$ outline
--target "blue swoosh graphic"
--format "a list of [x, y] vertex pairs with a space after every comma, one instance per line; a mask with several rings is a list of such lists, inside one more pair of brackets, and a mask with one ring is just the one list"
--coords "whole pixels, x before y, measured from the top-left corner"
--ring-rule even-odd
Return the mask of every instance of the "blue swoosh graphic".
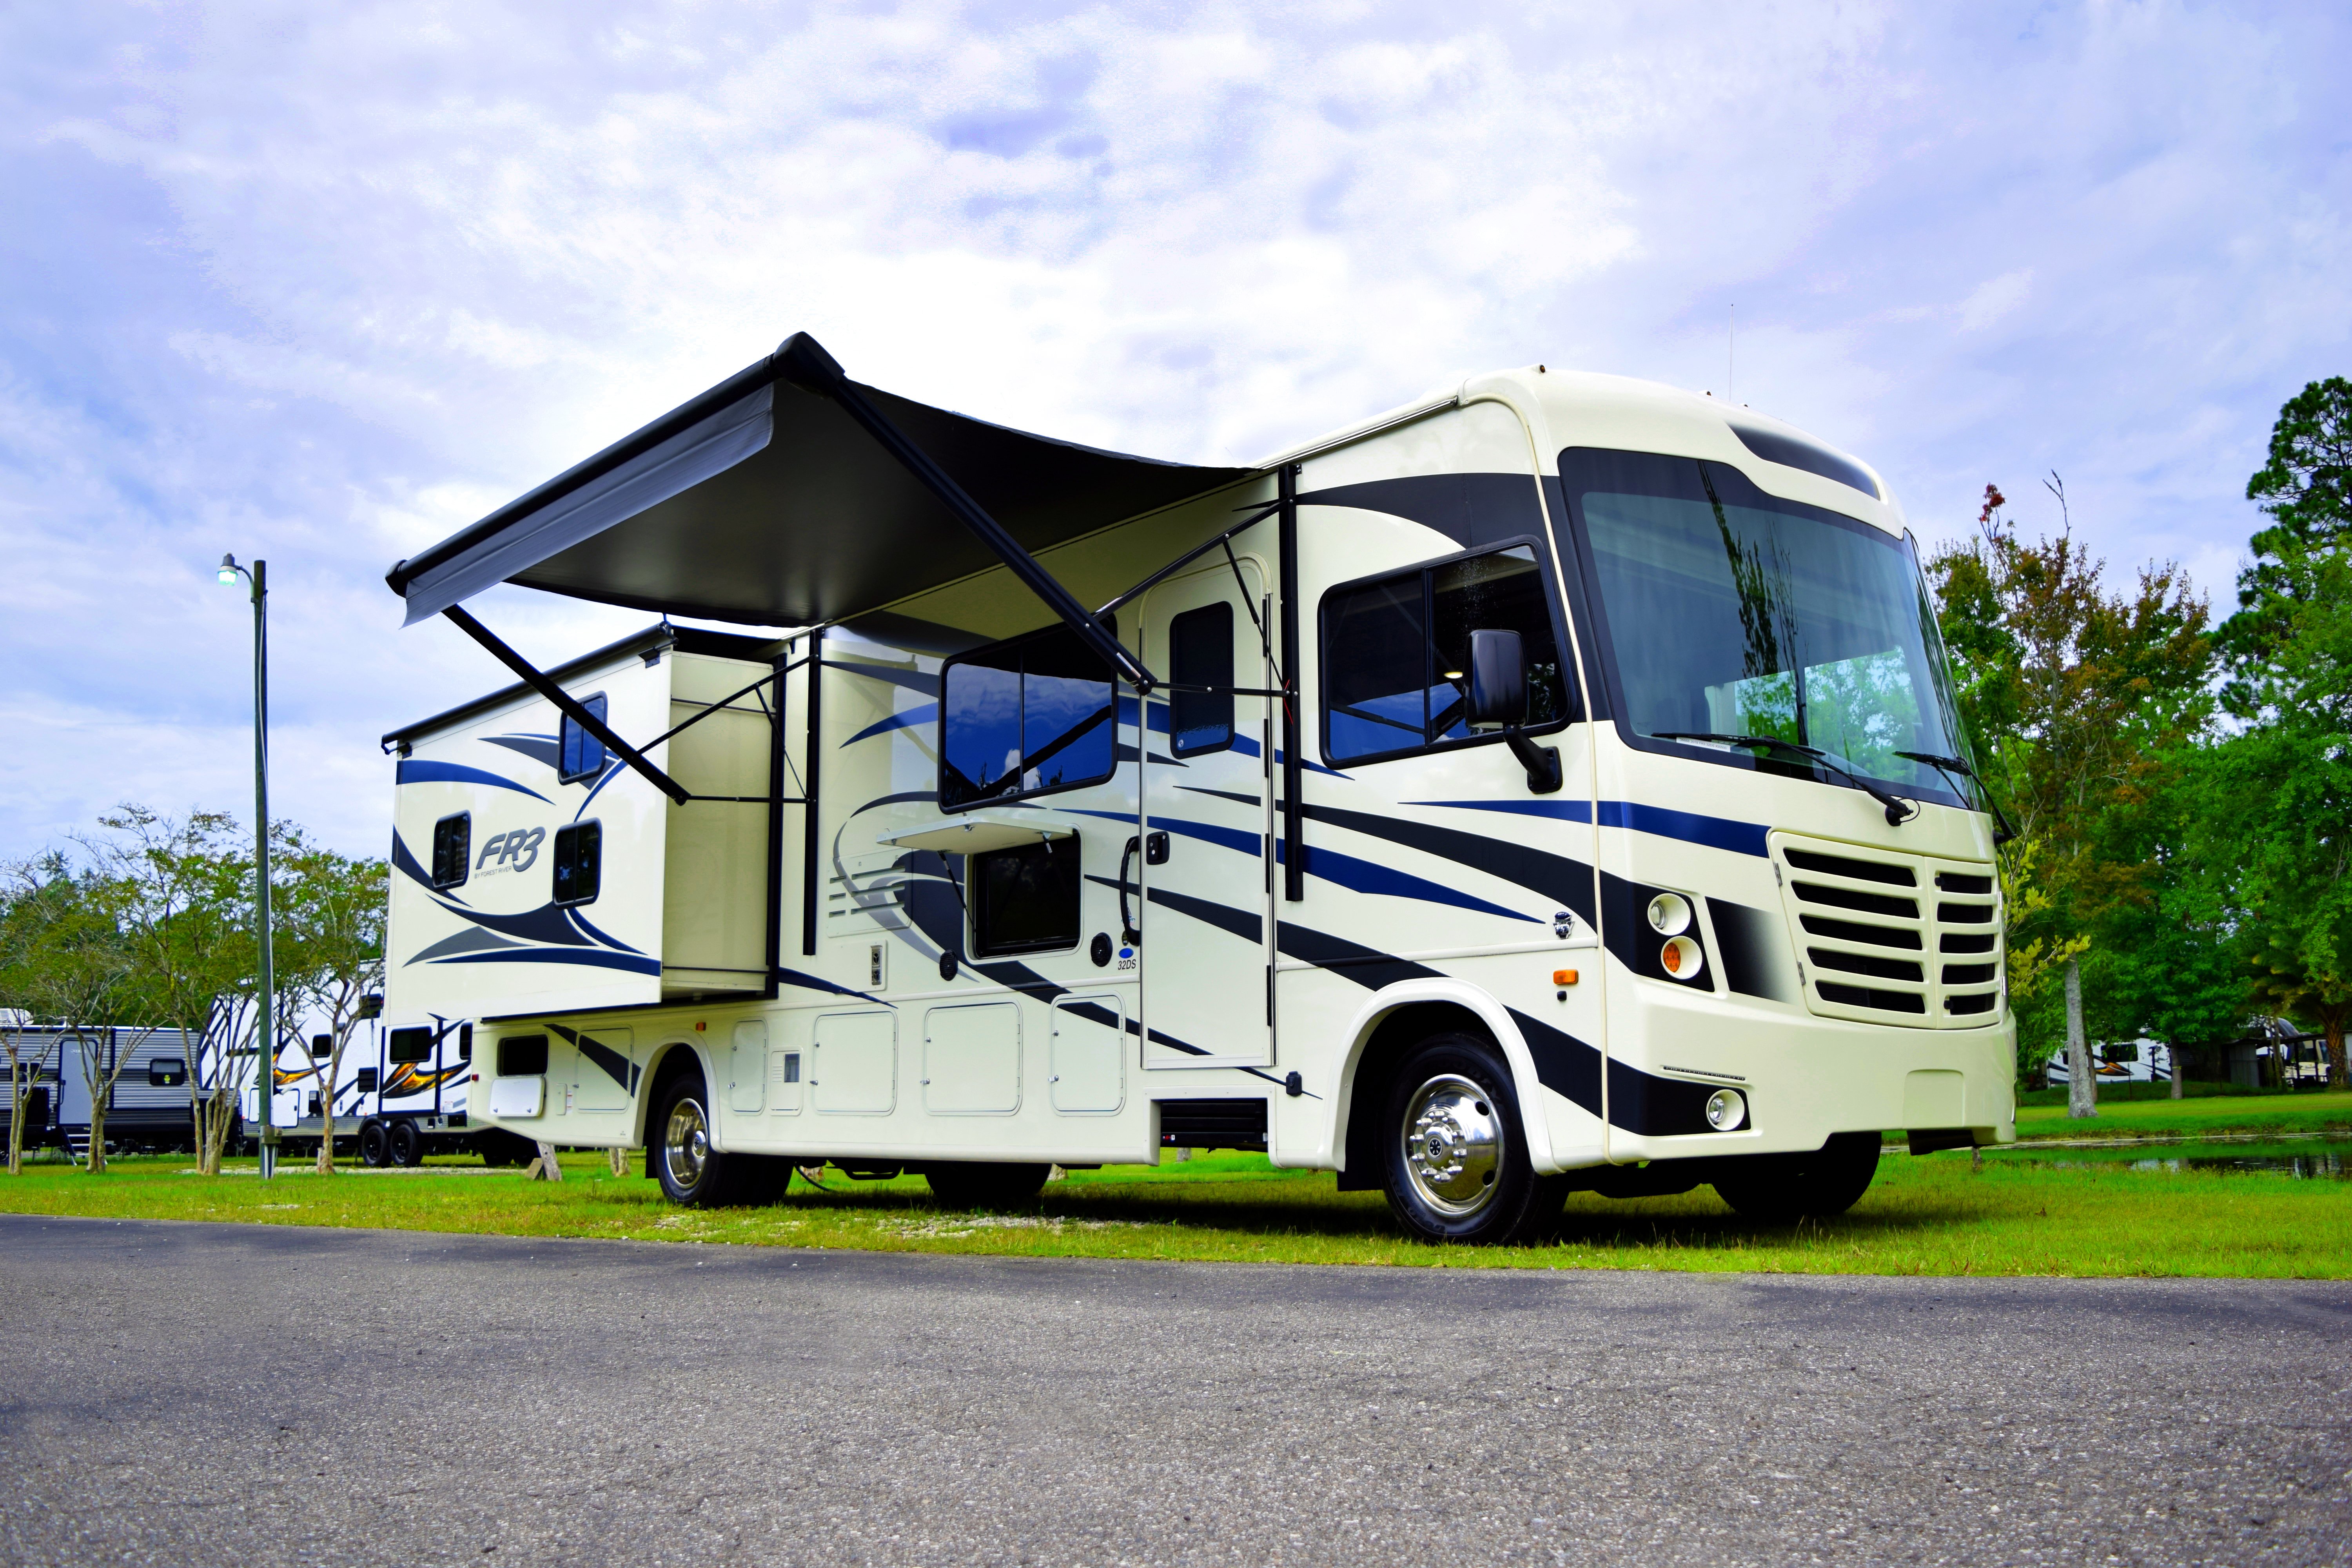
[[484, 770], [446, 762], [404, 760], [396, 764], [396, 785], [434, 782], [485, 784], [521, 793], [549, 804], [547, 797], [521, 784]]

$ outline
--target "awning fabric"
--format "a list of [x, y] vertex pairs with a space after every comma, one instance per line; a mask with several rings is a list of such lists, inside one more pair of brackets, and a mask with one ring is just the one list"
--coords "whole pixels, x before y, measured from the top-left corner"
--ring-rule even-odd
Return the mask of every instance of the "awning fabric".
[[[793, 626], [838, 622], [998, 564], [998, 557], [845, 412], [840, 403], [779, 379], [780, 354], [768, 357], [496, 512], [392, 569], [387, 577], [414, 625], [501, 581], [649, 611], [762, 626]], [[1175, 464], [1096, 449], [1018, 431], [861, 386], [862, 392], [1032, 554], [1119, 520], [1234, 483], [1255, 470]]]

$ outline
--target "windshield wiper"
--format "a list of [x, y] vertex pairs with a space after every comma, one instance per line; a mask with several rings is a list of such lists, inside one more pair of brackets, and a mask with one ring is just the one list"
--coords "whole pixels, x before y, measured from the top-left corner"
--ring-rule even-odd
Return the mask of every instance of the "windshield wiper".
[[1698, 742], [1783, 751], [1803, 756], [1852, 783], [1883, 805], [1888, 825], [1899, 826], [1919, 815], [1917, 803], [1901, 799], [1885, 791], [1837, 763], [1820, 748], [1769, 736], [1706, 732], [1655, 732], [1654, 738]]
[[1995, 846], [1999, 847], [2015, 839], [2016, 832], [1980, 774], [1964, 760], [1919, 752], [1895, 751], [1891, 754], [1934, 767], [1955, 785], [1956, 792], [1965, 796], [1967, 792], [1959, 787], [1956, 773], [1974, 781], [1986, 805], [1996, 822]]

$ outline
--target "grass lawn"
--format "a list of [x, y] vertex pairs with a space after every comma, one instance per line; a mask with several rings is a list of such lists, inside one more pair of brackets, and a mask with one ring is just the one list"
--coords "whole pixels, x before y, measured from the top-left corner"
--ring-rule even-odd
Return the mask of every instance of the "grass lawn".
[[[1979, 1169], [1963, 1150], [1925, 1157], [1886, 1154], [1872, 1191], [1849, 1216], [1790, 1228], [1742, 1222], [1705, 1188], [1680, 1197], [1614, 1202], [1582, 1194], [1571, 1198], [1556, 1244], [1507, 1250], [1416, 1246], [1397, 1233], [1378, 1194], [1338, 1194], [1330, 1173], [1276, 1171], [1257, 1155], [1206, 1155], [1184, 1163], [1072, 1173], [1026, 1208], [999, 1215], [941, 1211], [919, 1178], [859, 1184], [829, 1172], [820, 1191], [796, 1180], [783, 1203], [762, 1210], [701, 1212], [673, 1209], [643, 1176], [613, 1177], [599, 1154], [567, 1156], [562, 1184], [525, 1183], [515, 1171], [434, 1163], [416, 1172], [289, 1173], [265, 1186], [246, 1167], [215, 1179], [192, 1175], [186, 1157], [119, 1158], [105, 1177], [51, 1163], [0, 1182], [0, 1210], [23, 1213], [930, 1252], [1307, 1263], [1896, 1274], [2352, 1277], [2352, 1181], [2133, 1167], [2147, 1163], [2137, 1151], [2032, 1150], [1991, 1151]], [[2211, 1145], [2227, 1156], [2347, 1151], [2346, 1146], [2297, 1139], [2276, 1146]], [[2198, 1155], [2192, 1144], [2164, 1149], [2167, 1157]]]
[[2305, 1092], [2174, 1100], [2140, 1100], [2102, 1104], [2095, 1119], [2069, 1121], [2063, 1104], [2019, 1107], [2018, 1131], [2021, 1140], [2057, 1137], [2101, 1138], [2208, 1135], [2219, 1131], [2313, 1134], [2352, 1132], [2352, 1092]]

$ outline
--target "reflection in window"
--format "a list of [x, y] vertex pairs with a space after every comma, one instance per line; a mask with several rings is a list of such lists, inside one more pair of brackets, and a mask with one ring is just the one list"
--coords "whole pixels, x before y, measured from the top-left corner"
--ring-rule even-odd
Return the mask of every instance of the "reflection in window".
[[1095, 783], [1110, 776], [1115, 754], [1113, 686], [1109, 671], [1066, 626], [961, 655], [942, 668], [942, 742], [939, 804], [942, 810]]
[[1079, 841], [1073, 835], [973, 856], [970, 881], [975, 953], [980, 957], [1074, 948], [1079, 937], [1081, 887]]
[[1570, 714], [1549, 599], [1534, 550], [1520, 544], [1335, 592], [1324, 601], [1326, 752], [1332, 763], [1360, 761], [1475, 739], [1465, 720], [1469, 634], [1479, 629], [1517, 631], [1527, 662], [1530, 727], [1551, 723]]
[[1170, 730], [1172, 755], [1181, 758], [1229, 749], [1234, 735], [1234, 624], [1231, 602], [1221, 601], [1174, 616], [1170, 624], [1170, 680], [1177, 686], [1207, 686], [1224, 689], [1211, 692], [1174, 691], [1170, 694]]
[[1897, 750], [1959, 756], [1947, 676], [1917, 567], [1906, 541], [1853, 519], [1769, 496], [1727, 465], [1633, 453], [1583, 451], [1563, 455], [1563, 469], [1578, 497], [1630, 725], [1639, 733], [1701, 732], [1772, 737], [1822, 748], [1862, 773], [1914, 789], [1948, 788], [1930, 768], [1894, 754]]
[[[593, 777], [602, 773], [608, 759], [604, 743], [567, 714], [561, 721], [561, 759], [558, 782], [568, 783]], [[606, 721], [608, 710], [606, 696], [600, 694], [583, 699], [580, 705], [601, 723]]]
[[579, 905], [595, 901], [601, 887], [601, 823], [592, 820], [562, 826], [555, 835], [552, 879], [553, 901], [560, 906]]
[[470, 850], [470, 813], [460, 813], [440, 818], [435, 825], [430, 874], [433, 887], [445, 889], [461, 885], [467, 881], [469, 870], [468, 858]]

